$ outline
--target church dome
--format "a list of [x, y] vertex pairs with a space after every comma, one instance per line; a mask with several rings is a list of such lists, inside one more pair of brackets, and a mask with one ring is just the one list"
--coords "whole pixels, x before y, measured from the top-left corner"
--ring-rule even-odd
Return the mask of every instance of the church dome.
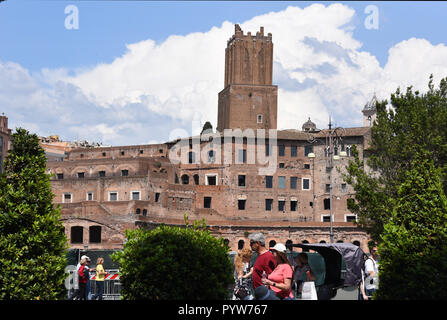
[[308, 121], [305, 122], [302, 127], [302, 131], [315, 131], [316, 129], [316, 124], [311, 121], [309, 116], [309, 118]]

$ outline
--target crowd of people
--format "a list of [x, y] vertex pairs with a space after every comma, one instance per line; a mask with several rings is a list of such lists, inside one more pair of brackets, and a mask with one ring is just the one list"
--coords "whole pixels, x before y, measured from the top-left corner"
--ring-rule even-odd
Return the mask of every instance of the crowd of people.
[[[234, 259], [236, 285], [233, 299], [278, 300], [293, 300], [301, 295], [304, 283], [310, 281], [315, 281], [316, 277], [309, 264], [309, 260], [308, 255], [304, 252], [300, 253], [292, 259], [289, 259], [286, 246], [280, 243], [269, 249], [265, 247], [265, 236], [261, 233], [254, 233], [249, 235], [250, 245], [251, 249], [245, 248], [240, 250]], [[365, 271], [362, 270], [362, 280], [359, 286], [359, 300], [365, 300], [371, 299], [373, 292], [377, 289], [378, 283], [378, 262], [377, 247], [370, 248], [371, 256], [365, 261]], [[253, 265], [249, 264], [252, 260], [252, 253], [258, 254]]]

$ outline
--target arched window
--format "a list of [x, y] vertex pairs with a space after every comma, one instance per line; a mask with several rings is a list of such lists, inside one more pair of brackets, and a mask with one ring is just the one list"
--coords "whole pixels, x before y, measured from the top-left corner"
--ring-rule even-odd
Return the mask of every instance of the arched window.
[[199, 175], [197, 174], [196, 173], [193, 177], [195, 185], [199, 185]]
[[141, 213], [141, 209], [139, 208], [136, 209], [136, 214], [140, 214]]
[[321, 239], [320, 243], [326, 243], [326, 241], [322, 240]]
[[76, 243], [83, 243], [83, 227], [81, 226], [75, 226], [71, 227], [71, 243], [75, 244]]
[[342, 240], [338, 240], [337, 243], [343, 243], [343, 241]]
[[275, 240], [271, 240], [270, 242], [269, 240], [269, 248], [271, 248], [275, 246], [276, 245], [276, 241]]
[[[309, 244], [309, 241], [308, 240], [304, 240], [300, 242], [304, 244]], [[305, 248], [303, 248], [302, 251], [305, 252], [309, 252], [309, 249]]]
[[89, 229], [89, 242], [92, 243], [101, 243], [101, 226], [91, 226]]
[[244, 248], [245, 242], [244, 240], [239, 240], [238, 243], [238, 250], [240, 250]]
[[224, 239], [224, 244], [228, 246], [230, 245], [230, 243], [229, 239]]
[[182, 184], [186, 185], [189, 184], [189, 176], [186, 174], [182, 175], [181, 178]]
[[143, 209], [143, 213], [142, 214], [144, 217], [147, 216], [147, 209]]
[[293, 250], [293, 246], [292, 248], [293, 241], [289, 239], [289, 240], [286, 241], [285, 245], [288, 250], [292, 251]]
[[208, 163], [214, 163], [216, 159], [215, 158], [215, 154], [214, 150], [210, 150], [209, 152], [208, 150]]
[[353, 244], [359, 247], [360, 247], [360, 242], [358, 240], [354, 240], [356, 241], [353, 241]]

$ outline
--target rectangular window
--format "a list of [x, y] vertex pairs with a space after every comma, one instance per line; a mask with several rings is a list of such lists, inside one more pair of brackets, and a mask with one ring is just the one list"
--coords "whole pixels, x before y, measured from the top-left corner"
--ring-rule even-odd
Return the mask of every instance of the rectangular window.
[[306, 178], [303, 178], [302, 181], [302, 190], [310, 190], [310, 179]]
[[310, 154], [308, 153], [313, 153], [313, 146], [305, 146], [304, 149], [304, 154], [306, 157]]
[[285, 164], [283, 163], [279, 163], [279, 168], [284, 168], [285, 166]]
[[259, 124], [263, 122], [263, 118], [262, 114], [258, 114], [260, 115], [257, 115], [257, 123], [259, 123]]
[[286, 177], [284, 176], [279, 176], [278, 179], [278, 189], [285, 189], [286, 185]]
[[291, 157], [297, 157], [297, 146], [293, 145], [291, 147]]
[[206, 185], [217, 185], [217, 175], [206, 175]]
[[193, 152], [189, 152], [188, 155], [188, 163], [191, 164], [195, 163], [195, 153]]
[[265, 147], [265, 154], [266, 156], [270, 156], [272, 152], [272, 145], [267, 143]]
[[93, 192], [87, 192], [87, 201], [92, 201], [93, 199]]
[[66, 203], [71, 203], [72, 201], [72, 194], [70, 193], [64, 193], [63, 196], [63, 201], [61, 202]]
[[327, 198], [323, 200], [324, 202], [324, 209], [326, 210], [330, 210], [330, 200], [331, 199]]
[[322, 215], [321, 218], [322, 218], [322, 222], [330, 222], [330, 215]]
[[341, 188], [342, 192], [347, 192], [347, 185], [348, 184], [344, 183], [342, 185], [341, 183]]
[[60, 180], [62, 180], [64, 177], [63, 173], [58, 173], [57, 175], [57, 179]]
[[109, 192], [109, 201], [117, 201], [118, 199], [118, 193], [116, 192]]
[[106, 175], [106, 171], [99, 171], [98, 173], [99, 177], [105, 177]]
[[140, 200], [140, 191], [132, 191], [132, 196], [131, 194], [132, 200]]
[[328, 193], [329, 193], [331, 188], [330, 184], [326, 184], [325, 187], [325, 192]]
[[121, 175], [124, 176], [128, 176], [128, 171], [126, 168], [125, 170], [121, 170]]
[[297, 185], [298, 177], [290, 177], [290, 188], [293, 189], [297, 189]]
[[238, 163], [246, 163], [247, 159], [246, 150], [244, 149], [240, 149], [238, 152]]
[[211, 202], [212, 198], [210, 197], [204, 197], [204, 208], [211, 208]]
[[284, 213], [285, 209], [285, 201], [283, 200], [279, 200], [278, 203], [278, 211], [283, 211]]
[[292, 200], [290, 203], [290, 210], [293, 211], [297, 211], [297, 202], [296, 200]]
[[271, 211], [273, 206], [273, 199], [265, 199], [265, 210], [267, 211]]
[[79, 177], [77, 178], [82, 178], [80, 179], [84, 178], [84, 172], [78, 172], [77, 176]]
[[279, 156], [285, 156], [285, 145], [278, 145]]
[[246, 200], [243, 200], [239, 199], [238, 202], [238, 210], [245, 210]]
[[155, 193], [155, 201], [156, 203], [159, 202], [160, 193]]
[[273, 176], [266, 176], [266, 188], [273, 188]]
[[304, 169], [310, 169], [310, 164], [304, 164]]
[[345, 222], [356, 222], [357, 220], [357, 219], [356, 215], [345, 215]]
[[246, 176], [244, 175], [238, 175], [238, 186], [243, 187], [247, 186], [246, 185]]

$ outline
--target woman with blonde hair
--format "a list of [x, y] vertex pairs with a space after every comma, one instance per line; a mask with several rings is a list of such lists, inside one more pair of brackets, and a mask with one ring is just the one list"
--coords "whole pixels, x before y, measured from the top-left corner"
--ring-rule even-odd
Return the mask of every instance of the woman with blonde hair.
[[95, 281], [96, 279], [96, 293], [97, 294], [93, 295], [92, 300], [94, 300], [98, 297], [98, 300], [102, 300], [103, 293], [104, 289], [104, 283], [105, 275], [107, 274], [104, 270], [103, 266], [104, 260], [102, 257], [97, 258], [96, 275]]
[[251, 276], [252, 270], [249, 269], [249, 264], [251, 260], [252, 254], [252, 250], [247, 248], [242, 248], [238, 253], [235, 258], [234, 262], [235, 268], [235, 276], [236, 280], [241, 279], [241, 278], [245, 279]]

